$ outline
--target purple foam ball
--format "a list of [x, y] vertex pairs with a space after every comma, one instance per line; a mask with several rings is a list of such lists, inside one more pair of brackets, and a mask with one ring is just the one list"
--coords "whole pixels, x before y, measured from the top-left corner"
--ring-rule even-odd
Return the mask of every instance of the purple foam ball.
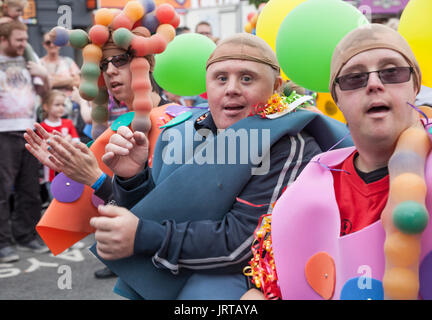
[[53, 180], [51, 184], [51, 192], [53, 196], [57, 201], [67, 203], [74, 202], [80, 198], [84, 190], [84, 185], [73, 180], [68, 177], [62, 173], [59, 173]]
[[159, 21], [153, 12], [145, 15], [142, 20], [142, 26], [146, 27], [153, 35], [156, 32], [157, 28], [159, 25]]
[[146, 13], [149, 13], [155, 10], [156, 6], [154, 1], [152, 0], [141, 0], [141, 2], [144, 8]]
[[67, 45], [69, 41], [69, 34], [67, 30], [64, 28], [59, 26], [54, 28], [55, 33], [55, 37], [53, 43], [57, 46], [62, 47]]

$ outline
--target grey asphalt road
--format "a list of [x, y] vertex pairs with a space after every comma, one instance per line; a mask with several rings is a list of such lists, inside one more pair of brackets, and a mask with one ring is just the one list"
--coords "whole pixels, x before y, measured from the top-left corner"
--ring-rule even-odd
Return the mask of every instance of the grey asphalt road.
[[79, 249], [72, 248], [54, 257], [50, 252], [40, 254], [18, 251], [20, 256], [20, 260], [16, 262], [6, 264], [0, 262], [0, 300], [120, 300], [125, 300], [113, 292], [113, 288], [116, 282], [116, 278], [105, 279], [101, 280], [94, 277], [94, 272], [104, 266], [88, 249], [94, 242], [94, 236], [91, 235], [82, 240], [85, 246]]

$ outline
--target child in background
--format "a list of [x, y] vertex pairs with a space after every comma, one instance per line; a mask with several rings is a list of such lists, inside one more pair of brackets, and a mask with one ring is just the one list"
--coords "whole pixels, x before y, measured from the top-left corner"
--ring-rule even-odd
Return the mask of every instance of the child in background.
[[[80, 140], [77, 132], [73, 124], [72, 120], [68, 119], [63, 119], [62, 117], [65, 111], [65, 106], [66, 94], [59, 90], [51, 90], [44, 98], [42, 104], [43, 111], [44, 115], [44, 119], [41, 125], [47, 132], [52, 133], [54, 130], [58, 132], [64, 137], [70, 141], [75, 142], [79, 142]], [[52, 170], [45, 167], [45, 181], [51, 182], [55, 176], [55, 172]]]

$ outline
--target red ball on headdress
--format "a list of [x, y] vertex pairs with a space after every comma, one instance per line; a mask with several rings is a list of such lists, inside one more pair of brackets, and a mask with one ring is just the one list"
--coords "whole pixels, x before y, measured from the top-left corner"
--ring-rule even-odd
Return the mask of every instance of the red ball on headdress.
[[94, 25], [89, 31], [89, 37], [92, 43], [97, 45], [100, 46], [104, 45], [105, 43], [109, 38], [109, 31], [107, 27], [102, 25]]
[[141, 36], [134, 36], [131, 42], [131, 46], [134, 51], [136, 56], [141, 57], [142, 57], [147, 55], [151, 53], [149, 51], [151, 47], [150, 48], [149, 42], [150, 38], [146, 38]]
[[173, 6], [169, 4], [161, 4], [156, 10], [155, 12], [156, 16], [161, 24], [168, 23], [174, 19], [175, 15], [175, 11]]
[[121, 12], [113, 19], [112, 26], [114, 30], [118, 29], [119, 28], [125, 28], [131, 30], [133, 26], [134, 22], [133, 22], [122, 12]]

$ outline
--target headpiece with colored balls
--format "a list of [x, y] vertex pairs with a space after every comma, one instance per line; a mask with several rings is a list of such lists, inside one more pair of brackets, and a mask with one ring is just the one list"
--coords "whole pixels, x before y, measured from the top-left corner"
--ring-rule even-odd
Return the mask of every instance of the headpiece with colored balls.
[[61, 46], [69, 45], [78, 49], [82, 49], [83, 63], [81, 70], [81, 82], [79, 90], [81, 97], [89, 101], [93, 101], [92, 114], [93, 126], [103, 126], [108, 120], [108, 93], [99, 65], [103, 57], [103, 48], [111, 38], [115, 45], [131, 54], [132, 58], [130, 65], [132, 87], [134, 94], [132, 109], [136, 113], [132, 125], [133, 129], [148, 133], [151, 126], [149, 115], [152, 108], [151, 91], [151, 86], [149, 74], [151, 65], [145, 57], [161, 53], [165, 50], [168, 43], [175, 38], [175, 28], [180, 24], [180, 18], [171, 5], [167, 4], [161, 4], [157, 8], [152, 0], [146, 0], [142, 3], [136, 0], [128, 1], [123, 10], [103, 8], [96, 10], [94, 17], [95, 24], [91, 27], [88, 33], [80, 29], [74, 30], [68, 30], [62, 27], [58, 26], [50, 30], [54, 45]]

